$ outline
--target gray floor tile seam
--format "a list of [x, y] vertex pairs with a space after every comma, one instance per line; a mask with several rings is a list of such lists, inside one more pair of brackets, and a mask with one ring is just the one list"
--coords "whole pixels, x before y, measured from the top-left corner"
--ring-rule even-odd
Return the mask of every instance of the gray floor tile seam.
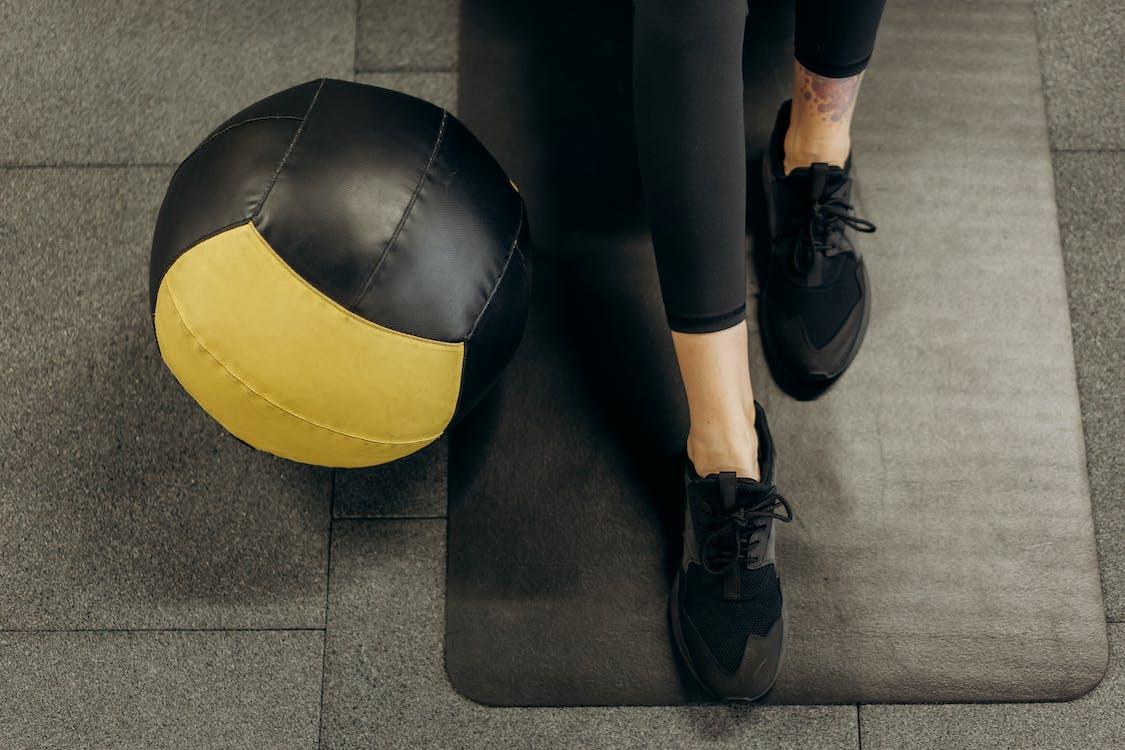
[[200, 627], [196, 628], [158, 627], [156, 628], [0, 628], [0, 637], [12, 634], [72, 634], [149, 633], [156, 634], [179, 633], [275, 633], [325, 632], [327, 627]]
[[1052, 126], [1052, 120], [1050, 110], [1045, 60], [1043, 31], [1041, 22], [1039, 6], [1037, 2], [1031, 9], [1036, 40], [1036, 52], [1038, 67], [1040, 75], [1040, 88], [1046, 126], [1048, 142], [1052, 158], [1057, 153], [1115, 153], [1124, 149], [1111, 147], [1086, 148], [1082, 147], [1059, 147], [1054, 144], [1056, 134]]
[[[317, 748], [323, 747], [324, 714], [328, 648], [327, 632], [329, 624], [331, 593], [333, 536], [334, 526], [337, 520], [335, 516], [335, 504], [338, 470], [334, 468], [330, 473], [330, 494], [329, 521], [326, 550], [324, 610], [323, 620], [325, 627], [325, 632], [323, 640], [318, 710], [317, 735]], [[358, 22], [358, 1], [356, 6], [357, 26]]]
[[1125, 148], [1113, 147], [1083, 148], [1085, 147], [1052, 147], [1051, 151], [1053, 155], [1059, 153], [1076, 153], [1080, 154], [1084, 153], [1091, 154], [1099, 153], [1112, 154], [1119, 154], [1125, 151]]
[[88, 163], [76, 162], [72, 163], [64, 162], [57, 163], [0, 163], [0, 171], [38, 170], [57, 169], [113, 169], [136, 168], [175, 168], [180, 162], [98, 162]]
[[[325, 617], [326, 628], [330, 622], [330, 613], [328, 609], [330, 602], [330, 592], [332, 572], [331, 565], [331, 554], [333, 530], [336, 523], [376, 524], [390, 522], [407, 522], [446, 521], [446, 516], [358, 516], [336, 517], [334, 511], [335, 487], [336, 472], [333, 472], [332, 490], [333, 488], [332, 513], [329, 534], [329, 559], [327, 593]], [[323, 735], [326, 722], [324, 700], [327, 672], [328, 641], [326, 629], [324, 645], [321, 679], [321, 692], [317, 747], [323, 747]]]
[[856, 702], [855, 707], [856, 733], [857, 741], [857, 750], [862, 750], [863, 746], [862, 721], [861, 718], [860, 704]]
[[[945, 701], [924, 701], [920, 700], [877, 702], [864, 702], [855, 704], [857, 709], [857, 716], [862, 714], [862, 708], [897, 706], [907, 708], [911, 707], [968, 706], [990, 706], [995, 707], [1016, 706], [1057, 705], [1069, 704], [1083, 699], [1088, 693], [1072, 698], [1041, 700], [967, 700]], [[782, 705], [842, 705], [840, 704], [778, 704]]]

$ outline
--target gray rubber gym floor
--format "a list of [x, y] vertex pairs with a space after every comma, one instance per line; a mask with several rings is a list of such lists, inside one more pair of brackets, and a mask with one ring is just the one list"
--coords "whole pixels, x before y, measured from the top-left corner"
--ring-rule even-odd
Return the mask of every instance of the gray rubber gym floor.
[[[1110, 670], [1095, 691], [1074, 702], [1045, 704], [905, 705], [546, 709], [488, 709], [462, 698], [449, 685], [442, 666], [445, 450], [442, 442], [406, 461], [366, 472], [333, 472], [286, 463], [244, 449], [199, 411], [159, 363], [146, 318], [145, 266], [155, 211], [175, 163], [221, 118], [268, 92], [318, 76], [352, 77], [410, 91], [452, 108], [456, 102], [457, 5], [453, 0], [367, 1], [213, 0], [86, 2], [0, 0], [0, 495], [0, 748], [261, 748], [360, 747], [1117, 748], [1125, 737], [1125, 462], [1125, 400], [1118, 382], [1125, 362], [1125, 225], [1120, 208], [1125, 202], [1125, 32], [1115, 0], [1010, 3], [1037, 25], [1082, 411], [1111, 644]], [[959, 220], [933, 207], [928, 220], [936, 227]]]

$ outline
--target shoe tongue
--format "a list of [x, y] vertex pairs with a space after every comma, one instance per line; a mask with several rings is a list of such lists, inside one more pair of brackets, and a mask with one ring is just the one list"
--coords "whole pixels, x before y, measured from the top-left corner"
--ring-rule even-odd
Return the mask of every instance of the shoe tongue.
[[730, 511], [735, 509], [737, 496], [737, 484], [736, 473], [727, 471], [729, 472], [721, 472], [718, 477], [718, 492], [720, 504], [724, 511]]
[[[790, 208], [795, 214], [805, 217], [815, 203], [826, 200], [838, 194], [847, 181], [844, 170], [837, 166], [822, 162], [816, 162], [809, 166], [797, 168], [786, 177], [791, 181], [789, 191]], [[790, 279], [801, 286], [821, 286], [831, 283], [842, 270], [844, 258], [812, 252], [804, 261], [801, 267], [787, 268], [786, 272]], [[802, 221], [799, 231], [803, 234], [808, 232]]]
[[816, 162], [809, 166], [797, 168], [785, 176], [780, 183], [776, 198], [778, 202], [778, 212], [797, 224], [789, 229], [803, 227], [808, 218], [808, 213], [816, 201], [824, 201], [836, 195], [847, 185], [848, 178], [844, 170], [837, 166], [822, 162]]
[[815, 162], [808, 168], [810, 192], [810, 200], [814, 202], [832, 194], [846, 181], [844, 171], [840, 168], [824, 162]]
[[810, 197], [814, 202], [823, 197], [828, 181], [827, 163], [814, 163], [810, 169]]
[[739, 508], [756, 504], [767, 490], [766, 486], [757, 480], [747, 477], [739, 477], [733, 470], [709, 474], [701, 479], [698, 485], [699, 494], [718, 511], [730, 512]]

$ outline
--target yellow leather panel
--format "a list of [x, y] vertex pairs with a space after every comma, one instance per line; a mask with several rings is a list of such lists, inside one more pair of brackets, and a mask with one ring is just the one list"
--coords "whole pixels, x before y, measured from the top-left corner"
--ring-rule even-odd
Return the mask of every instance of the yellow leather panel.
[[218, 233], [184, 253], [164, 275], [157, 297], [155, 326], [162, 357], [185, 389], [227, 430], [255, 447], [295, 461], [328, 466], [353, 467], [383, 463], [418, 450], [439, 437], [453, 416], [460, 385], [464, 344], [429, 340], [385, 328], [352, 314], [311, 286], [278, 257], [251, 223]]

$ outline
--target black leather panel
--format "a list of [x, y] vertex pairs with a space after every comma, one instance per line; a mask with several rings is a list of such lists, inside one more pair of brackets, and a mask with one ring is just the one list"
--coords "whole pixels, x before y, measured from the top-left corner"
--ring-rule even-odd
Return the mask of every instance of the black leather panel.
[[249, 220], [266, 193], [269, 184], [300, 123], [293, 119], [270, 119], [250, 122], [230, 129], [200, 147], [182, 163], [172, 178], [159, 213], [155, 229], [149, 271], [150, 305], [155, 308], [156, 295], [165, 272], [182, 253], [203, 239], [227, 227]]
[[522, 338], [528, 311], [531, 281], [529, 229], [525, 210], [522, 210], [518, 241], [496, 288], [465, 345], [465, 356], [461, 391], [451, 425], [456, 425], [487, 393], [516, 350]]
[[249, 121], [262, 118], [293, 118], [302, 119], [308, 110], [315, 94], [321, 83], [320, 78], [271, 95], [252, 104], [231, 117], [213, 130], [208, 136], [208, 139], [228, 128]]
[[[330, 79], [324, 83], [281, 172], [255, 223], [259, 230], [292, 268], [326, 295], [350, 309], [395, 232], [428, 163], [442, 124], [442, 110], [420, 99], [386, 89]], [[394, 318], [374, 321], [396, 328]]]
[[521, 217], [522, 201], [500, 166], [479, 141], [453, 115], [447, 115], [440, 144], [394, 242], [382, 258], [353, 309], [367, 319], [428, 338], [451, 341], [462, 340], [467, 335], [497, 283]]

